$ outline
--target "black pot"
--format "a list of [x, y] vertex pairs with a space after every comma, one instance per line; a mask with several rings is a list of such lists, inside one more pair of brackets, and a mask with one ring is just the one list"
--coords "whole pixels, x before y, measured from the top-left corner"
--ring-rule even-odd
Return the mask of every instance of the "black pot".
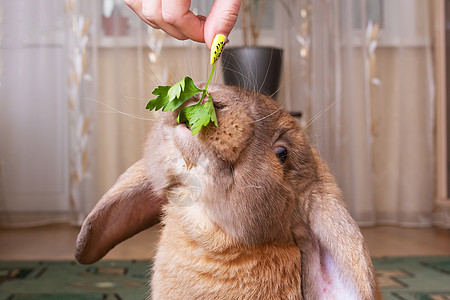
[[254, 90], [266, 95], [275, 97], [279, 87], [282, 63], [282, 56], [283, 50], [278, 48], [266, 47], [225, 47], [222, 54], [222, 68], [224, 76], [225, 84], [230, 85], [239, 86], [243, 88]]

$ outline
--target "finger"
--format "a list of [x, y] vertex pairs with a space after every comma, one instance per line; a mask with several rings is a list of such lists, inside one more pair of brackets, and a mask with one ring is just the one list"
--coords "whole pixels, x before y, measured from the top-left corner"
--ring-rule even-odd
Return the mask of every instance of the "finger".
[[138, 15], [140, 19], [144, 21], [147, 24], [156, 29], [161, 29], [170, 35], [177, 39], [182, 40], [188, 39], [181, 32], [169, 24], [165, 23], [162, 17], [161, 10], [161, 0], [126, 0], [127, 5]]
[[241, 3], [241, 0], [215, 0], [213, 5], [204, 25], [204, 39], [207, 46], [209, 49], [211, 47], [213, 40], [216, 34], [224, 34], [227, 38], [234, 26], [237, 20]]
[[139, 0], [124, 0], [124, 1], [128, 7], [129, 7], [134, 11], [136, 11], [136, 8], [141, 7], [141, 1]]
[[143, 15], [142, 10], [142, 1], [140, 0], [124, 0], [124, 1], [128, 7], [134, 11], [139, 18], [147, 24], [156, 29], [160, 29], [158, 25], [153, 22], [149, 20]]
[[191, 0], [178, 1], [180, 0], [162, 0], [162, 17], [163, 21], [182, 34], [186, 37], [192, 40], [199, 42], [204, 42], [204, 17], [196, 16], [190, 9]]

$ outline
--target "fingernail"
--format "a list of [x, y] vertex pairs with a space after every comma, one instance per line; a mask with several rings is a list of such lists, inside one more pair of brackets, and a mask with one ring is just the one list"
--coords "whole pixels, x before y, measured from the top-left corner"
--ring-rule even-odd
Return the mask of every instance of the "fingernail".
[[217, 34], [214, 38], [211, 48], [210, 63], [212, 65], [214, 65], [217, 61], [221, 54], [223, 50], [224, 46], [228, 41], [227, 37], [225, 35], [221, 34]]

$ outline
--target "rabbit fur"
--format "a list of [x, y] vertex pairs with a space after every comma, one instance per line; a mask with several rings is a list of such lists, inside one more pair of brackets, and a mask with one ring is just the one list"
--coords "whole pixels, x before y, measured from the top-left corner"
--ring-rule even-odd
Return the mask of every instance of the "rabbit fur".
[[[368, 250], [358, 227], [346, 209], [341, 194], [327, 166], [311, 146], [296, 121], [270, 98], [252, 91], [219, 85], [211, 85], [208, 90], [214, 101], [219, 127], [209, 126], [193, 136], [185, 124], [176, 124], [177, 111], [164, 113], [152, 129], [145, 146], [143, 158], [123, 174], [112, 189], [105, 194], [86, 219], [78, 237], [75, 255], [79, 263], [89, 264], [98, 260], [121, 241], [161, 221], [163, 225], [151, 279], [151, 292], [154, 299], [375, 299], [374, 273]], [[199, 100], [197, 96], [188, 102], [192, 104]]]

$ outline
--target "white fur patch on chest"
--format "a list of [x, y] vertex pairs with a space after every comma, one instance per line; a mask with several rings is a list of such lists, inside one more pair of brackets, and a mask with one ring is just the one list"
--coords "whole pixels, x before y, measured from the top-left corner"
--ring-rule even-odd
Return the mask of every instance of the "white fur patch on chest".
[[202, 198], [207, 197], [204, 191], [206, 186], [211, 183], [211, 175], [207, 172], [209, 161], [207, 158], [202, 157], [196, 166], [188, 166], [184, 160], [180, 158], [173, 162], [172, 168], [177, 177], [178, 182], [177, 186], [172, 189], [169, 194], [169, 202], [177, 207], [179, 211], [184, 217], [183, 223], [188, 223], [204, 230], [212, 229], [214, 226], [206, 211]]
[[200, 200], [203, 195], [204, 187], [210, 183], [209, 175], [207, 173], [207, 166], [209, 162], [207, 159], [203, 159], [195, 166], [188, 166], [186, 162], [181, 158], [178, 158], [171, 162], [171, 173], [176, 174], [177, 184], [171, 191], [169, 197], [169, 201], [176, 205], [185, 207], [193, 204]]

